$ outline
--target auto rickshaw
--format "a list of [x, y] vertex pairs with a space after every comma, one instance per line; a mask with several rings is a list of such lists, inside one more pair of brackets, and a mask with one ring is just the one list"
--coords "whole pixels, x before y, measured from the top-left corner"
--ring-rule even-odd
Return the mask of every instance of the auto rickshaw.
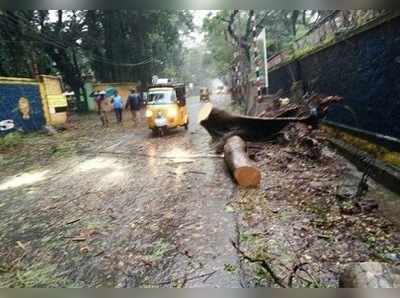
[[200, 88], [200, 101], [210, 101], [210, 93], [208, 88], [204, 87], [202, 88]]
[[149, 127], [152, 131], [162, 137], [168, 129], [179, 127], [184, 127], [187, 131], [189, 122], [188, 113], [186, 105], [185, 90], [185, 86], [182, 84], [160, 84], [149, 87], [147, 95], [146, 114], [146, 119]]

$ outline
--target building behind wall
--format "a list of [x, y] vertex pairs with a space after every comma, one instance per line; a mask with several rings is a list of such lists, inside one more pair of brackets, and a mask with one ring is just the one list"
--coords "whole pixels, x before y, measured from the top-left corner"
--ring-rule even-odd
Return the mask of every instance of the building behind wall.
[[[119, 94], [122, 98], [124, 102], [125, 103], [131, 89], [133, 88], [137, 88], [138, 84], [134, 82], [109, 83], [91, 83], [89, 82], [85, 84], [85, 89], [88, 95], [89, 94], [90, 94], [94, 91], [98, 91], [112, 89], [110, 88], [117, 90]], [[89, 96], [88, 101], [88, 107], [89, 111], [97, 111], [97, 106], [95, 102], [95, 98], [93, 96]], [[110, 103], [110, 98], [107, 99], [108, 103], [108, 108], [110, 111], [112, 107]]]

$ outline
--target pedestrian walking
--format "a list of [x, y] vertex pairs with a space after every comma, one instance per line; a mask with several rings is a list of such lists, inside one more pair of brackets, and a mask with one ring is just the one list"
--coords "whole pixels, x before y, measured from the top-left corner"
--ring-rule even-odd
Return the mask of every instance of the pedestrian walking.
[[107, 127], [109, 123], [107, 115], [106, 106], [106, 96], [105, 98], [106, 93], [104, 90], [100, 91], [97, 90], [90, 95], [90, 96], [95, 97], [95, 101], [97, 106], [97, 111], [101, 121], [103, 127]]
[[137, 125], [138, 121], [138, 115], [140, 108], [141, 97], [139, 93], [134, 88], [130, 90], [130, 93], [127, 99], [126, 108], [126, 109], [130, 109], [132, 115], [132, 119], [134, 123], [135, 127]]
[[122, 123], [122, 115], [123, 103], [122, 98], [118, 93], [118, 91], [115, 91], [115, 93], [113, 97], [112, 98], [111, 102], [113, 105], [114, 110], [116, 115], [116, 119], [118, 123]]

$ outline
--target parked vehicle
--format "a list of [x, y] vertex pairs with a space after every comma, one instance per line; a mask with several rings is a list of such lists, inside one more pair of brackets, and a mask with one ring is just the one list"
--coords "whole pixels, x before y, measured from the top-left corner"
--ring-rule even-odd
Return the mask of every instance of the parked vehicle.
[[216, 90], [216, 94], [220, 95], [224, 94], [224, 88], [225, 90], [224, 86], [218, 86]]
[[200, 101], [210, 101], [210, 93], [208, 88], [204, 87], [202, 88], [200, 88]]
[[185, 86], [182, 84], [158, 84], [151, 87], [148, 89], [146, 111], [146, 117], [149, 128], [153, 130], [153, 132], [162, 137], [168, 129], [183, 127], [187, 130], [188, 128], [189, 121], [185, 95]]

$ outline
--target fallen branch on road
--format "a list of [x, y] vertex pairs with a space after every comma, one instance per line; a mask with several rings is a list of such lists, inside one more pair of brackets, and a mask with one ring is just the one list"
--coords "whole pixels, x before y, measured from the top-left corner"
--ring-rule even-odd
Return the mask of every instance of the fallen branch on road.
[[199, 171], [191, 170], [189, 171], [184, 172], [184, 174], [195, 174], [206, 175], [207, 173]]
[[67, 225], [75, 223], [79, 221], [80, 221], [81, 218], [76, 218], [78, 219], [74, 219], [66, 222], [65, 225]]
[[305, 262], [303, 263], [301, 263], [294, 266], [292, 271], [289, 276], [288, 283], [288, 287], [292, 287], [294, 277], [296, 276], [297, 271], [302, 270], [304, 270], [303, 267], [304, 266], [309, 264]]
[[287, 287], [283, 282], [280, 277], [278, 277], [266, 260], [253, 258], [249, 256], [239, 248], [237, 244], [232, 240], [231, 241], [231, 242], [233, 246], [240, 255], [246, 260], [252, 263], [259, 263], [262, 268], [266, 271], [268, 272], [268, 273], [276, 284], [283, 288]]
[[194, 160], [182, 160], [176, 159], [178, 160], [171, 160], [165, 163], [167, 165], [183, 164], [195, 163], [194, 162]]
[[[117, 155], [128, 156], [133, 158], [137, 156], [141, 156], [146, 157], [157, 159], [167, 159], [171, 160], [176, 159], [199, 159], [206, 158], [204, 159], [211, 158], [209, 159], [216, 158], [223, 158], [223, 155], [217, 154], [194, 155], [188, 155], [183, 158], [179, 157], [175, 157], [168, 155], [158, 155], [150, 154], [135, 152], [131, 152], [111, 151], [107, 151], [101, 150], [103, 151], [98, 151], [95, 153], [100, 154], [106, 154]], [[91, 154], [93, 153], [92, 151]]]
[[[304, 269], [304, 266], [309, 265], [308, 263], [304, 262], [298, 263], [293, 266], [290, 273], [287, 277], [282, 278], [277, 275], [270, 264], [264, 259], [259, 259], [251, 257], [239, 248], [238, 244], [232, 240], [231, 241], [232, 245], [236, 250], [243, 258], [251, 263], [258, 263], [269, 275], [276, 284], [283, 288], [292, 288], [294, 279], [297, 278], [303, 281], [308, 283], [309, 285], [313, 284], [319, 284], [315, 279], [308, 271]], [[299, 271], [303, 272], [309, 276], [312, 280], [312, 282], [298, 275]], [[288, 270], [291, 269], [283, 264], [279, 264]], [[285, 282], [286, 278], [289, 281]]]
[[215, 271], [190, 277], [187, 277], [185, 276], [181, 278], [172, 279], [165, 281], [164, 281], [157, 283], [150, 284], [146, 284], [144, 285], [153, 286], [158, 286], [167, 285], [178, 282], [183, 281], [183, 284], [185, 284], [189, 281], [190, 281], [203, 278], [203, 283], [204, 283], [213, 275], [217, 272], [216, 269]]

